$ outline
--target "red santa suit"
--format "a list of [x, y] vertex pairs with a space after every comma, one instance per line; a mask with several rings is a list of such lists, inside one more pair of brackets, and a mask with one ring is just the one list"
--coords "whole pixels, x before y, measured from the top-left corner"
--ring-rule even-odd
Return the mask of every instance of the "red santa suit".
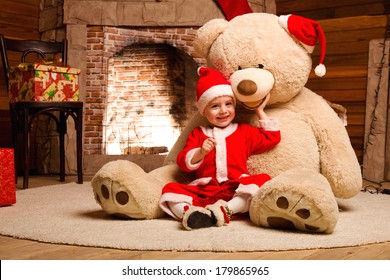
[[[171, 182], [164, 186], [160, 203], [161, 208], [168, 214], [177, 219], [168, 206], [169, 202], [179, 203], [183, 202], [191, 205], [204, 207], [214, 203], [220, 199], [228, 201], [236, 194], [248, 194], [250, 199], [262, 184], [271, 179], [267, 174], [248, 175], [247, 162], [249, 156], [262, 153], [272, 148], [280, 142], [280, 134], [278, 121], [273, 119], [267, 120], [260, 120], [260, 128], [254, 127], [247, 124], [242, 124], [232, 123], [228, 126], [224, 128], [198, 127], [194, 129], [187, 139], [185, 147], [177, 156], [177, 164], [183, 171], [192, 172], [196, 172], [196, 178], [199, 178], [188, 184], [182, 184], [175, 182]], [[191, 164], [191, 159], [196, 151], [199, 150], [205, 140], [212, 136], [216, 141], [216, 145], [214, 149], [205, 156], [204, 159], [196, 164]]]

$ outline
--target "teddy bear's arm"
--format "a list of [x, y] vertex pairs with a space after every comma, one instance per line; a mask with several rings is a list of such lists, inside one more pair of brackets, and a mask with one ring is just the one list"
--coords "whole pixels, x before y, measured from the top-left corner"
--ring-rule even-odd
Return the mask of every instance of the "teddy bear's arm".
[[304, 87], [301, 92], [288, 106], [292, 110], [303, 115], [311, 125], [316, 138], [320, 155], [320, 171], [329, 181], [336, 197], [345, 198], [350, 198], [359, 192], [362, 186], [362, 180], [360, 167], [355, 153], [353, 149], [347, 132], [342, 122], [336, 113], [322, 97]]

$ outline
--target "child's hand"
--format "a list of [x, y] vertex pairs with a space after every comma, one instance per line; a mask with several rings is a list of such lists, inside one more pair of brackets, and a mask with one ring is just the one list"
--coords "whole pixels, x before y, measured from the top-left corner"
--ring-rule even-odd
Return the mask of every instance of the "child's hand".
[[256, 110], [256, 113], [258, 117], [260, 120], [264, 120], [268, 119], [268, 117], [264, 111], [264, 109], [266, 106], [270, 98], [270, 93], [268, 93], [261, 104], [260, 105]]
[[215, 147], [216, 142], [214, 138], [209, 138], [205, 140], [202, 145], [201, 150], [201, 154], [203, 155], [207, 155], [210, 151], [214, 149]]
[[195, 164], [201, 161], [209, 152], [215, 148], [216, 142], [214, 138], [208, 138], [203, 142], [202, 147], [198, 150], [196, 151], [191, 160], [191, 164]]
[[264, 109], [266, 106], [270, 98], [270, 93], [268, 93], [265, 97], [263, 101], [257, 109], [260, 110], [264, 110]]

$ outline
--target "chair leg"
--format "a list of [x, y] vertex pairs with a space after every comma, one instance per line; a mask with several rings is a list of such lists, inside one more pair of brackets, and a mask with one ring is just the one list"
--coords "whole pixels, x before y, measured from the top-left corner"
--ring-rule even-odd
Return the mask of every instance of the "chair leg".
[[23, 125], [22, 129], [23, 147], [23, 189], [28, 189], [29, 173], [29, 160], [30, 142], [29, 135], [30, 131], [29, 124], [29, 113], [28, 109], [23, 109], [22, 118]]
[[18, 149], [17, 145], [18, 129], [18, 119], [16, 110], [15, 110], [10, 106], [11, 123], [12, 135], [12, 143], [14, 151], [14, 158], [15, 178], [15, 184], [17, 184], [18, 162], [18, 157], [17, 153]]
[[65, 181], [65, 150], [64, 137], [66, 130], [66, 120], [64, 114], [65, 113], [61, 111], [60, 114], [60, 126], [59, 130], [60, 144], [60, 181], [63, 182]]

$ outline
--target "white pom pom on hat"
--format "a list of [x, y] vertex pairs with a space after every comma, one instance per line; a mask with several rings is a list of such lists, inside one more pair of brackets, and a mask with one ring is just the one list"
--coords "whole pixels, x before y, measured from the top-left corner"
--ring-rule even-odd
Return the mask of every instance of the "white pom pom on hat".
[[324, 33], [319, 23], [313, 20], [292, 14], [288, 15], [283, 15], [279, 17], [279, 22], [284, 29], [285, 29], [298, 40], [299, 40], [303, 47], [310, 53], [312, 53], [318, 39], [320, 47], [321, 48], [320, 53], [319, 65], [316, 66], [315, 70], [315, 74], [320, 77], [324, 76], [326, 73], [326, 69], [324, 64], [323, 64], [325, 56], [326, 50], [326, 41]]
[[231, 96], [235, 103], [235, 96], [232, 89], [229, 81], [225, 79], [221, 73], [216, 70], [210, 68], [204, 67], [199, 67], [198, 70], [199, 78], [196, 91], [197, 95], [197, 106], [200, 113], [202, 115], [204, 114], [204, 110], [210, 101], [218, 97], [223, 96]]

